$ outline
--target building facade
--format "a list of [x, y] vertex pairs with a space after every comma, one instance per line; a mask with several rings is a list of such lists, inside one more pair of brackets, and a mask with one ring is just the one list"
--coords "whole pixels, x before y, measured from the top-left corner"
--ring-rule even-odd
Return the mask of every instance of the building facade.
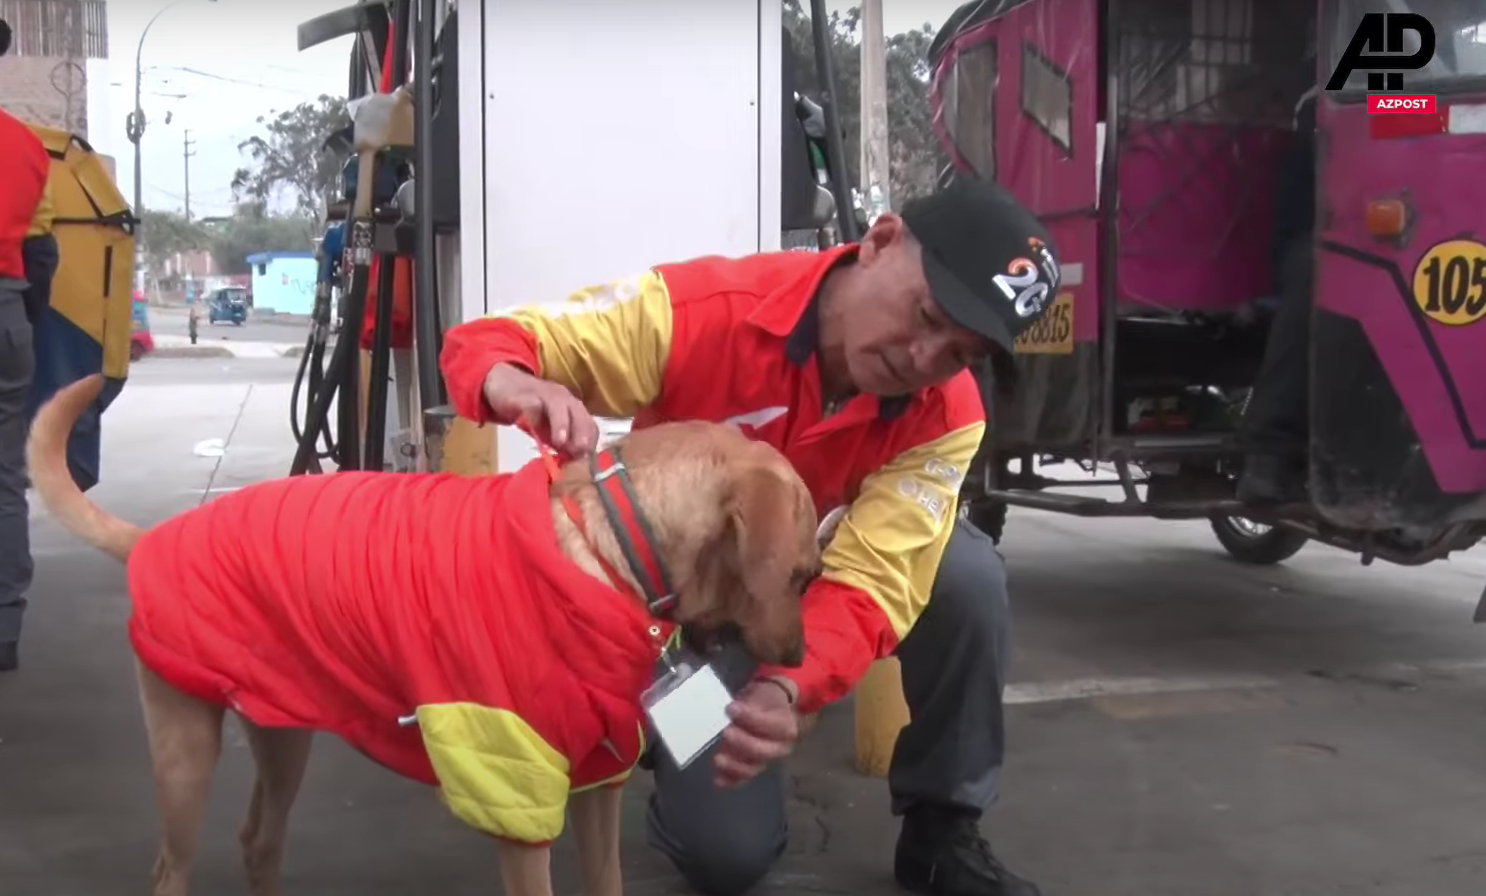
[[13, 32], [11, 51], [0, 59], [0, 107], [26, 121], [68, 130], [87, 139], [88, 106], [87, 61], [108, 58], [107, 15], [104, 0], [0, 0], [0, 17], [10, 24]]
[[252, 305], [255, 310], [283, 314], [310, 315], [313, 309], [318, 268], [318, 263], [313, 252], [265, 252], [248, 256], [246, 260], [251, 267], [252, 281]]

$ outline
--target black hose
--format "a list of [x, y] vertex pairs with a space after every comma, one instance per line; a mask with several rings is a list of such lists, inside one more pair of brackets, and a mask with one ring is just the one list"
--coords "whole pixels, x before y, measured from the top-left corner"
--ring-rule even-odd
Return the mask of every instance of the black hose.
[[409, 30], [413, 0], [395, 0], [393, 8], [393, 32], [397, 43], [393, 51], [392, 83], [394, 88], [405, 84], [407, 80], [411, 44]]
[[397, 256], [383, 253], [379, 258], [378, 289], [368, 381], [363, 469], [380, 471], [385, 467], [386, 414], [390, 371], [391, 341], [396, 282]]
[[[415, 329], [414, 349], [421, 408], [426, 411], [445, 403], [445, 391], [438, 361], [442, 334], [437, 286], [434, 216], [435, 163], [433, 125], [434, 108], [432, 64], [435, 40], [435, 12], [439, 0], [420, 0], [415, 49], [416, 70], [415, 75], [415, 244], [414, 267], [415, 283], [413, 324]], [[446, 83], [458, 74], [445, 71]]]
[[[308, 388], [307, 404], [311, 406], [323, 387], [325, 382], [323, 366], [325, 337], [328, 327], [329, 297], [318, 296], [311, 320], [311, 326], [294, 380], [291, 392], [290, 425], [296, 444], [305, 439], [305, 429], [301, 426], [300, 409], [300, 399], [307, 384]], [[317, 450], [314, 457], [318, 460], [327, 460], [333, 457], [335, 452], [334, 434], [327, 418], [313, 441], [317, 442], [323, 437], [325, 447], [323, 451]], [[318, 464], [312, 464], [313, 472], [319, 472]]]
[[[338, 413], [337, 431], [339, 435], [336, 446], [338, 467], [343, 470], [360, 469], [360, 456], [358, 407], [359, 399], [359, 342], [354, 333], [346, 333], [346, 325], [364, 318], [369, 275], [368, 265], [356, 263], [352, 266], [343, 325], [328, 365], [326, 383], [315, 395], [304, 425], [305, 432], [315, 432], [327, 425], [330, 407], [337, 393], [351, 398], [335, 402]], [[289, 475], [300, 475], [308, 470], [315, 456], [315, 439], [300, 439]], [[372, 242], [369, 223], [354, 222], [348, 237], [354, 256], [370, 251]]]
[[837, 107], [839, 95], [835, 76], [830, 35], [830, 21], [825, 0], [811, 0], [811, 22], [815, 48], [815, 63], [818, 82], [825, 95], [823, 105], [826, 122], [826, 137], [828, 161], [831, 172], [832, 190], [836, 203], [836, 215], [840, 236], [844, 242], [857, 242], [861, 238], [848, 179], [848, 168], [846, 164], [843, 134]]

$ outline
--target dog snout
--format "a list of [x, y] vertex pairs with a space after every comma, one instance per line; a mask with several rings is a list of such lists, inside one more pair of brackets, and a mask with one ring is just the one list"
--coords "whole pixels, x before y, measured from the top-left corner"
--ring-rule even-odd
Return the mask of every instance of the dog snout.
[[797, 617], [767, 630], [767, 634], [760, 632], [763, 636], [758, 638], [750, 647], [756, 658], [767, 664], [790, 668], [797, 668], [803, 664], [805, 652], [805, 639], [803, 621]]
[[805, 654], [805, 644], [803, 634], [790, 643], [781, 653], [773, 664], [787, 668], [797, 668], [803, 665]]

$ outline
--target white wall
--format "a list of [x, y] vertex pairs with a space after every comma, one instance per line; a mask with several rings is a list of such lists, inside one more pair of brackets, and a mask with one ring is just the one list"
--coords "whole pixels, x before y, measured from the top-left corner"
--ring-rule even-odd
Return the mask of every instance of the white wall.
[[[555, 5], [549, 0], [487, 0], [460, 4], [461, 156], [474, 161], [461, 164], [461, 305], [465, 320], [520, 303], [555, 301], [581, 287], [638, 272], [653, 264], [710, 254], [742, 254], [779, 248], [780, 91], [782, 6], [779, 0], [633, 0], [623, 3], [595, 0]], [[499, 469], [511, 469], [533, 456], [531, 442], [515, 431], [500, 433]]]

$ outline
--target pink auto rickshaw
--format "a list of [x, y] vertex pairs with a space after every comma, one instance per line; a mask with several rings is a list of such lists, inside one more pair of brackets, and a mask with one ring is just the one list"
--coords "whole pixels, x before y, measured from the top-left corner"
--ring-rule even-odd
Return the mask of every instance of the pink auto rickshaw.
[[[1047, 319], [1020, 341], [1014, 360], [1016, 387], [987, 400], [993, 422], [966, 497], [973, 518], [999, 538], [1010, 505], [1082, 515], [1206, 519], [1231, 555], [1248, 563], [1279, 563], [1312, 539], [1400, 564], [1422, 564], [1474, 545], [1486, 531], [1486, 52], [1486, 3], [1473, 0], [986, 0], [960, 8], [936, 37], [931, 55], [935, 127], [952, 162], [944, 176], [994, 177], [1047, 221], [1063, 259], [1063, 283]], [[1241, 435], [1276, 320], [1287, 300], [1279, 283], [1285, 239], [1309, 265], [1300, 374], [1285, 387], [1307, 399], [1306, 499], [1264, 507], [1236, 501], [1235, 486], [1246, 459]], [[1367, 72], [1359, 70], [1337, 91], [1326, 86], [1366, 12], [1423, 15], [1436, 34], [1434, 58], [1422, 69], [1405, 71], [1407, 95], [1434, 95], [1433, 112], [1404, 114], [1369, 113]], [[1282, 183], [1299, 140], [1314, 138], [1301, 187]], [[1042, 475], [1049, 463], [1105, 471], [1104, 479]], [[1109, 485], [1113, 497], [1090, 496], [1090, 484]]]

